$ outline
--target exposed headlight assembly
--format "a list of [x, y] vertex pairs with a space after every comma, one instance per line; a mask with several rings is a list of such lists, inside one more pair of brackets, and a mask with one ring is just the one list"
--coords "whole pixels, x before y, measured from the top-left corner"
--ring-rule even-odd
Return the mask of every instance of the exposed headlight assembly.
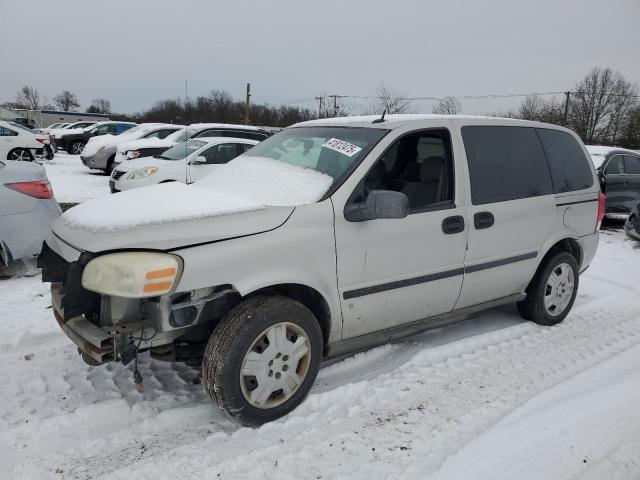
[[175, 289], [182, 273], [183, 263], [181, 258], [171, 254], [155, 252], [121, 252], [100, 256], [89, 261], [82, 274], [82, 286], [88, 290], [107, 295], [128, 298], [142, 298], [153, 297], [172, 293]]
[[137, 169], [132, 171], [128, 174], [127, 179], [133, 180], [147, 177], [156, 174], [158, 170], [158, 168], [154, 167], [147, 167], [149, 168]]

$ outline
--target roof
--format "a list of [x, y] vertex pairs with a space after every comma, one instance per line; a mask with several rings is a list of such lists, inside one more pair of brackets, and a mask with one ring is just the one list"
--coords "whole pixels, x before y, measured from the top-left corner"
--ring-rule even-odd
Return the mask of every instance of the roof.
[[188, 125], [188, 128], [197, 129], [215, 128], [234, 129], [261, 131], [265, 129], [256, 126], [236, 124], [218, 123], [196, 123]]
[[556, 128], [562, 130], [568, 130], [563, 127], [544, 123], [518, 119], [487, 116], [463, 115], [412, 114], [392, 114], [384, 116], [384, 122], [377, 123], [373, 123], [374, 120], [382, 118], [380, 115], [368, 115], [330, 118], [306, 121], [294, 125], [291, 127], [324, 126], [343, 126], [373, 128], [386, 129], [393, 129], [408, 125], [416, 122], [432, 120], [473, 121], [484, 120], [493, 124], [511, 124], [534, 127]]
[[605, 161], [607, 157], [613, 153], [630, 153], [635, 155], [639, 155], [639, 152], [624, 148], [620, 147], [611, 146], [587, 145], [586, 147], [591, 157], [594, 164], [595, 168], [599, 168]]

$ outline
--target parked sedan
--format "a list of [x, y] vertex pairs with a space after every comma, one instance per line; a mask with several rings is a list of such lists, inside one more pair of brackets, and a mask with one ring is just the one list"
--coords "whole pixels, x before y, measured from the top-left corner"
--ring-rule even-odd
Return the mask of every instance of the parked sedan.
[[61, 211], [53, 196], [52, 190], [48, 181], [44, 167], [38, 164], [12, 161], [0, 161], [0, 263], [8, 264], [12, 260], [38, 255], [45, 237], [49, 233], [52, 224], [60, 215]]
[[118, 135], [136, 126], [136, 124], [131, 122], [120, 122], [106, 121], [104, 122], [99, 122], [79, 132], [74, 130], [56, 137], [56, 146], [57, 150], [66, 150], [67, 153], [77, 155], [81, 153], [89, 140], [93, 137], [105, 135]]
[[5, 159], [17, 161], [32, 161], [36, 159], [48, 158], [52, 156], [52, 152], [49, 146], [49, 139], [44, 135], [40, 135], [25, 127], [12, 122], [0, 121], [0, 159]]
[[191, 183], [213, 172], [218, 168], [248, 150], [259, 142], [254, 140], [239, 138], [218, 138], [204, 138], [190, 139], [177, 145], [154, 157], [148, 157], [129, 161], [119, 165], [114, 169], [110, 181], [110, 188], [112, 193], [162, 183], [175, 181], [185, 183]]
[[605, 215], [609, 218], [616, 219], [626, 219], [631, 211], [640, 200], [640, 153], [635, 151], [621, 148], [596, 146], [587, 146], [597, 171], [602, 190], [606, 197]]

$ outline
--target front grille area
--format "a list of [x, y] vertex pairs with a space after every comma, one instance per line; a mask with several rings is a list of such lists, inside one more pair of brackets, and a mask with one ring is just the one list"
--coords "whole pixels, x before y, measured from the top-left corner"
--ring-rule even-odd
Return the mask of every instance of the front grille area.
[[114, 170], [112, 177], [113, 180], [117, 180], [123, 176], [126, 172], [122, 171]]

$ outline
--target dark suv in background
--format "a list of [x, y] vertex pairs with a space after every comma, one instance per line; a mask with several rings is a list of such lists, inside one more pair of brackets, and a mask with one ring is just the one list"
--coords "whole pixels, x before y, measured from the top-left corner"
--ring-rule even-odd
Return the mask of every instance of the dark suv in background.
[[630, 150], [613, 148], [604, 155], [604, 161], [597, 169], [602, 191], [606, 196], [606, 206], [605, 213], [608, 218], [625, 219], [640, 201], [640, 153]]
[[137, 124], [130, 122], [114, 122], [108, 121], [106, 122], [99, 122], [90, 127], [86, 128], [81, 132], [72, 132], [67, 135], [63, 135], [55, 138], [56, 150], [65, 150], [67, 153], [76, 155], [81, 153], [86, 144], [91, 137], [108, 134], [117, 135], [126, 131], [135, 126]]

